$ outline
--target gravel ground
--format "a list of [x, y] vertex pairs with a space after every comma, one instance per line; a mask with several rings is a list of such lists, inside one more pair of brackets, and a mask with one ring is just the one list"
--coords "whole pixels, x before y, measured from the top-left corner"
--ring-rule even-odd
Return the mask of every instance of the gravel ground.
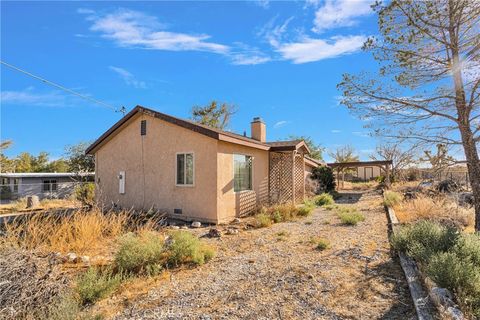
[[[316, 209], [312, 216], [293, 222], [276, 224], [269, 228], [242, 231], [238, 234], [205, 240], [217, 248], [217, 256], [206, 265], [193, 269], [183, 269], [172, 272], [167, 279], [159, 282], [144, 295], [123, 303], [124, 310], [115, 319], [414, 319], [415, 315], [406, 282], [398, 261], [392, 257], [388, 240], [387, 221], [379, 192], [370, 191], [345, 194], [337, 201], [343, 205], [353, 205], [366, 215], [366, 220], [353, 227], [341, 225], [334, 211]], [[331, 247], [324, 251], [317, 251], [311, 241], [312, 237], [323, 237], [330, 241]], [[197, 229], [196, 233], [205, 234], [209, 229]]]

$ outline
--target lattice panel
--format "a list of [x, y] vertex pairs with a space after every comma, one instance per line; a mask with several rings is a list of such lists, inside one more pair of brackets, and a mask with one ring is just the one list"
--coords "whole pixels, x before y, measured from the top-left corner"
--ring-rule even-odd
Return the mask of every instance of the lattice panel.
[[270, 203], [284, 203], [292, 201], [293, 193], [292, 172], [292, 168], [293, 162], [291, 153], [279, 153], [270, 152]]
[[294, 177], [295, 185], [294, 183], [295, 189], [295, 203], [299, 203], [303, 201], [304, 197], [305, 178], [304, 167], [304, 160], [302, 156], [303, 155], [296, 155], [295, 158]]

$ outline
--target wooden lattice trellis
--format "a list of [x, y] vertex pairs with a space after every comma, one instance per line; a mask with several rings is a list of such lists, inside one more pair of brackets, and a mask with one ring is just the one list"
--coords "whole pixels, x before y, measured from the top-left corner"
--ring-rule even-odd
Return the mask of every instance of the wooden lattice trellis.
[[303, 201], [304, 195], [305, 180], [304, 175], [304, 160], [302, 154], [295, 154], [291, 152], [270, 152], [270, 189], [269, 193], [270, 203], [274, 204], [292, 202], [298, 203]]

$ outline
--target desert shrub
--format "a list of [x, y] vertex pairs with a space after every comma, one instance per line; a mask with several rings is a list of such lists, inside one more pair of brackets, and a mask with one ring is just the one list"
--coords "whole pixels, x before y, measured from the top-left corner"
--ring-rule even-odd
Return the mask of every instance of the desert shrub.
[[402, 195], [396, 192], [387, 190], [384, 194], [384, 205], [387, 206], [392, 207], [401, 203], [403, 199]]
[[129, 233], [123, 236], [120, 241], [120, 245], [115, 257], [115, 264], [120, 271], [127, 273], [154, 275], [161, 271], [164, 255], [163, 238], [162, 240], [156, 232], [147, 231], [139, 234]]
[[462, 234], [458, 239], [455, 245], [452, 250], [454, 251], [457, 256], [466, 261], [470, 261], [474, 264], [480, 267], [480, 232], [475, 234]]
[[327, 239], [323, 238], [318, 238], [316, 242], [316, 249], [320, 251], [322, 251], [328, 249], [330, 247], [330, 243]]
[[394, 248], [421, 262], [428, 261], [432, 255], [442, 252], [445, 252], [452, 248], [456, 242], [459, 235], [457, 230], [455, 228], [443, 226], [433, 222], [427, 221], [420, 221], [420, 222], [400, 228], [391, 238], [391, 243]]
[[0, 199], [5, 200], [10, 200], [12, 197], [12, 192], [9, 186], [2, 185], [1, 187], [0, 185]]
[[198, 238], [189, 232], [185, 231], [177, 231], [170, 234], [169, 244], [167, 244], [168, 265], [175, 266], [186, 263], [192, 263], [197, 265], [201, 265], [213, 258], [215, 254], [214, 250], [201, 242]]
[[47, 310], [39, 313], [37, 316], [37, 319], [62, 320], [71, 320], [86, 319], [83, 317], [79, 317], [81, 310], [77, 300], [73, 294], [66, 294], [59, 297], [51, 304], [49, 304]]
[[100, 271], [95, 268], [91, 267], [84, 273], [78, 277], [77, 282], [76, 290], [80, 299], [80, 303], [83, 305], [93, 303], [107, 296], [112, 292], [116, 290], [119, 285], [120, 285], [123, 277], [119, 274], [114, 275], [110, 270]]
[[297, 214], [300, 216], [304, 217], [308, 216], [313, 212], [314, 208], [314, 207], [313, 203], [306, 203], [306, 204], [299, 208], [298, 207]]
[[341, 211], [337, 213], [337, 214], [340, 219], [342, 223], [342, 224], [354, 226], [361, 222], [365, 220], [365, 216], [362, 214], [356, 211], [350, 211], [352, 212], [346, 211]]
[[93, 207], [95, 203], [95, 184], [91, 182], [85, 182], [87, 183], [82, 183], [76, 186], [74, 190], [74, 194], [76, 199], [82, 203], [84, 205], [89, 207]]
[[332, 204], [334, 205], [324, 205], [323, 208], [329, 211], [333, 210], [338, 208], [338, 205]]
[[332, 195], [325, 193], [319, 195], [314, 198], [314, 201], [317, 206], [332, 205], [334, 204], [334, 200], [332, 196]]
[[477, 316], [480, 316], [480, 265], [474, 263], [468, 259], [461, 258], [454, 252], [441, 252], [433, 255], [427, 265], [426, 271], [429, 277], [437, 283], [441, 287], [446, 288], [455, 294], [457, 301], [463, 308]]
[[[255, 225], [257, 228], [261, 228], [268, 227], [272, 225], [272, 217], [266, 213], [260, 213], [255, 216]], [[279, 213], [278, 215], [278, 219], [280, 219]]]
[[336, 185], [335, 183], [335, 179], [332, 168], [331, 168], [327, 166], [322, 166], [315, 168], [312, 172], [312, 174], [311, 178], [319, 182], [319, 188], [318, 192], [329, 192], [334, 190]]

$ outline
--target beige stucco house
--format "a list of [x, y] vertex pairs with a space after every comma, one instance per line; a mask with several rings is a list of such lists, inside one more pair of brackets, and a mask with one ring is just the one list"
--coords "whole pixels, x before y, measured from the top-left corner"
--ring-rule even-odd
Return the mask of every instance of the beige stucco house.
[[116, 205], [125, 208], [145, 209], [154, 208], [162, 210], [179, 219], [216, 223], [228, 222], [235, 218], [249, 213], [257, 207], [264, 204], [285, 202], [298, 203], [304, 200], [305, 192], [305, 180], [311, 170], [322, 163], [308, 158], [309, 149], [303, 140], [266, 142], [266, 126], [260, 118], [254, 118], [251, 124], [251, 137], [236, 134], [212, 128], [174, 117], [138, 105], [107, 131], [87, 149], [87, 153], [95, 156], [95, 180], [97, 188], [97, 200], [107, 206]]

